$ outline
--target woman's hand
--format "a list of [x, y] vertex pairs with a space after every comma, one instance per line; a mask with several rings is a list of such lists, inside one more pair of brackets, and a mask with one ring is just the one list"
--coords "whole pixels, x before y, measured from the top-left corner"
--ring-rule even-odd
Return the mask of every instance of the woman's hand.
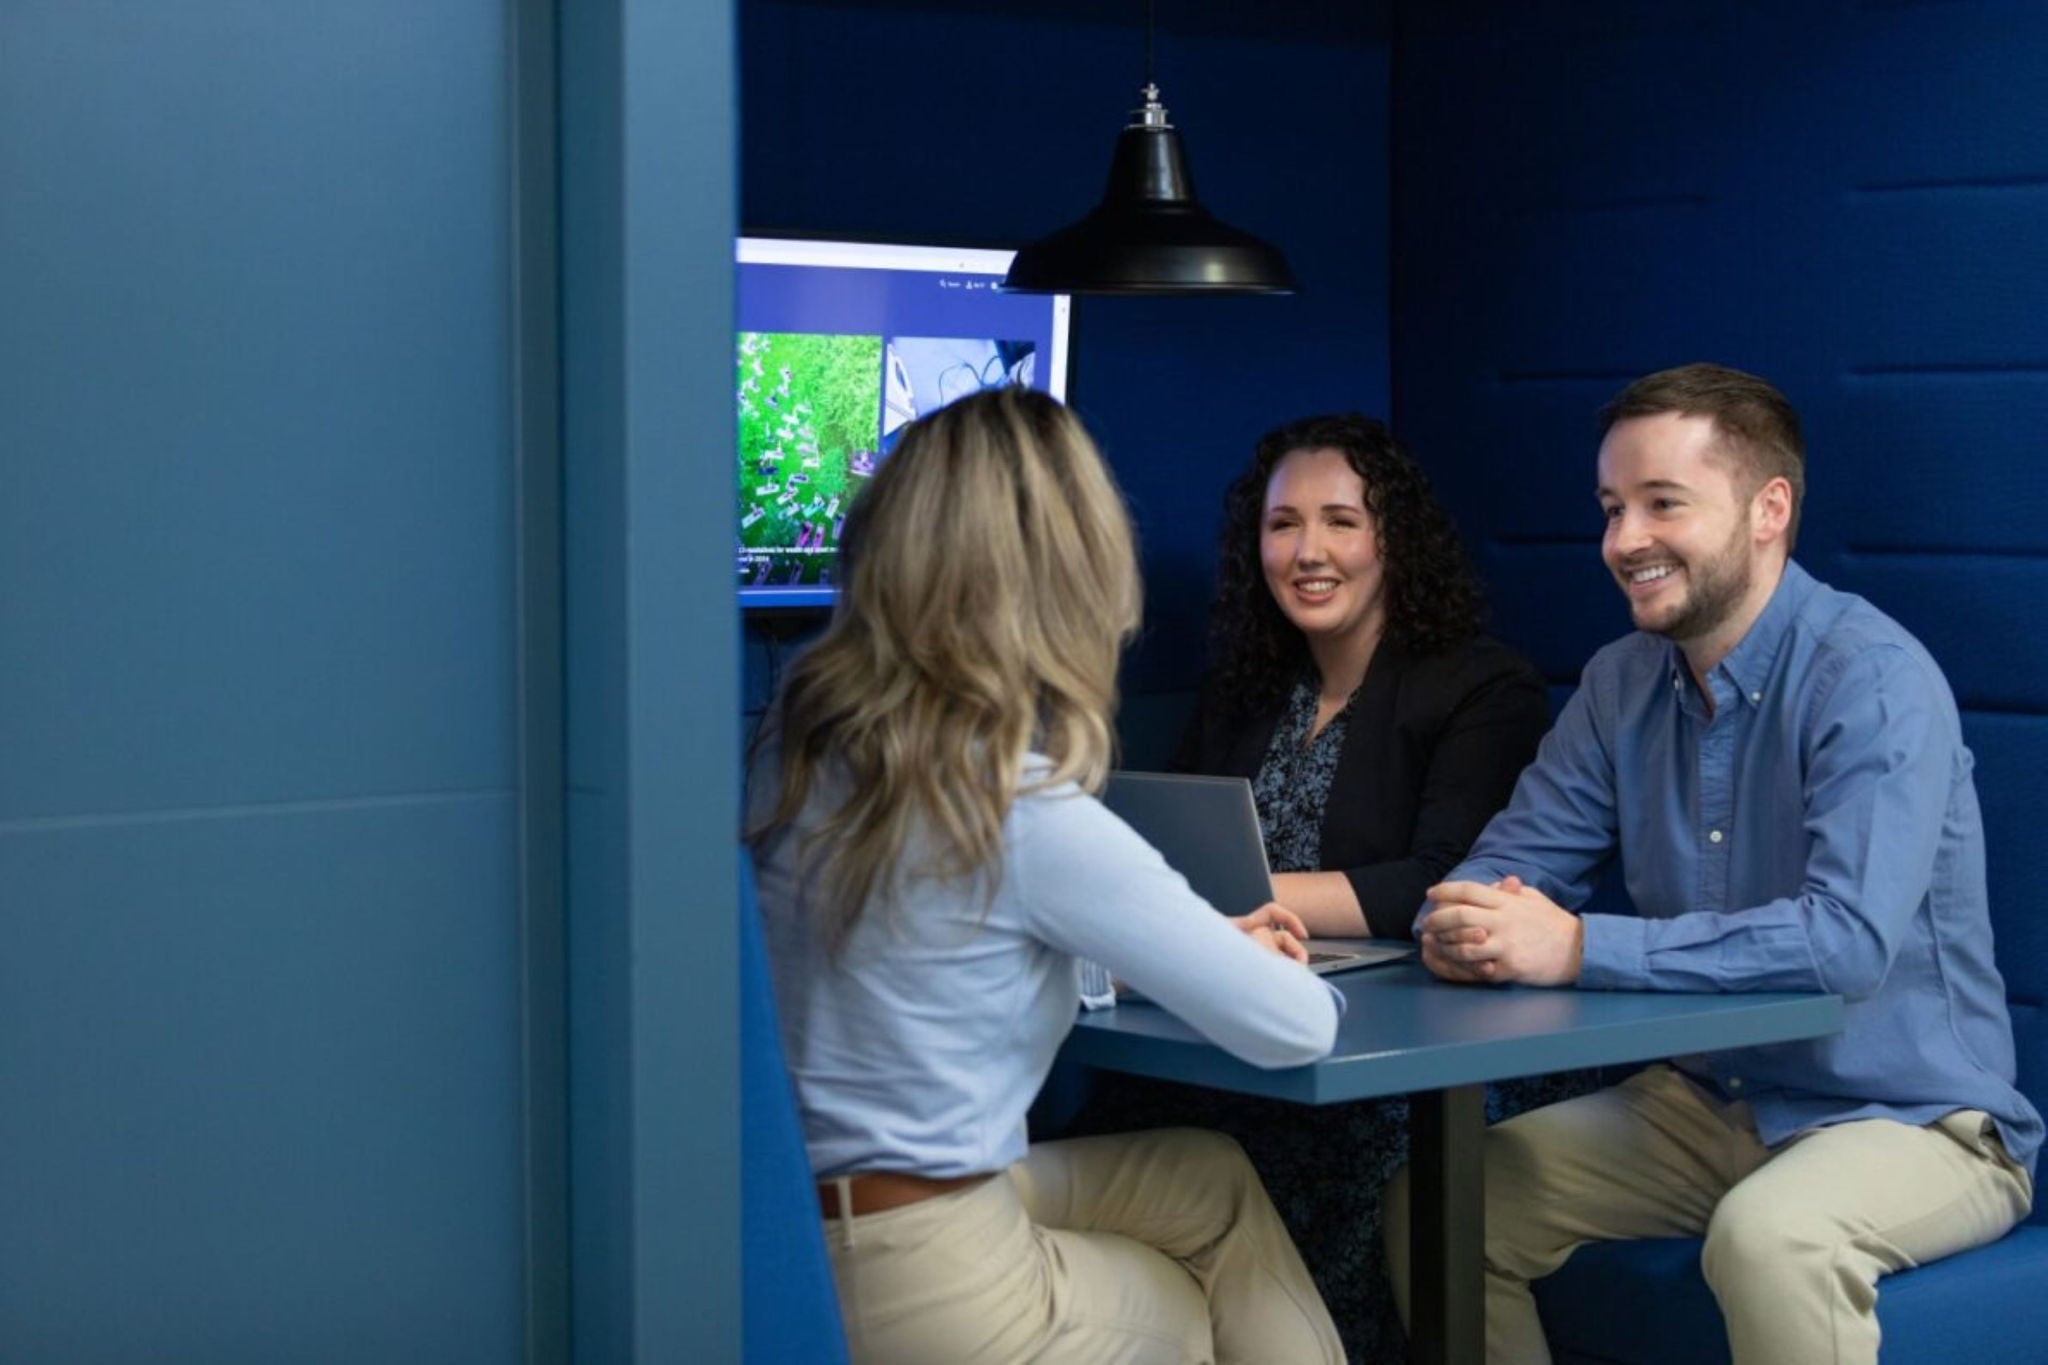
[[1266, 948], [1298, 962], [1305, 963], [1309, 956], [1303, 942], [1309, 938], [1308, 930], [1299, 916], [1277, 902], [1270, 902], [1248, 915], [1229, 917], [1231, 923]]

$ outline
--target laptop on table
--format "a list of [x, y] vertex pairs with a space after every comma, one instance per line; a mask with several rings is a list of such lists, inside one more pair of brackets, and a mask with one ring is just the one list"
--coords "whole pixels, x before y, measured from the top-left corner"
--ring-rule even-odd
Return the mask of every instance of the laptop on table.
[[[1275, 898], [1250, 782], [1243, 778], [1114, 771], [1101, 797], [1105, 805], [1154, 846], [1199, 896], [1225, 915], [1246, 915]], [[1317, 937], [1307, 943], [1310, 970], [1322, 975], [1406, 959], [1415, 953], [1413, 945], [1389, 940]]]

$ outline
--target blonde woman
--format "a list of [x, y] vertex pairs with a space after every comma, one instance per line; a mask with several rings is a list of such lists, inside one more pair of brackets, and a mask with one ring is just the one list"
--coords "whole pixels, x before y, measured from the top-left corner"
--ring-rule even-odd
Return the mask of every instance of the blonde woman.
[[1117, 654], [1138, 620], [1140, 592], [1127, 513], [1079, 420], [1044, 394], [1013, 388], [976, 394], [915, 422], [854, 507], [843, 543], [842, 599], [828, 631], [791, 668], [752, 766], [751, 839], [778, 1003], [850, 1347], [856, 1361], [944, 1365], [965, 1361], [1334, 1362], [1344, 1358], [1328, 1314], [1253, 1171], [1228, 1139], [1188, 1130], [1027, 1145], [1023, 1117], [1077, 1011], [1077, 957], [1098, 961], [1242, 1059], [1268, 1068], [1309, 1062], [1332, 1047], [1340, 998], [1298, 964], [1300, 923], [1277, 905], [1234, 921], [1216, 913], [1093, 796], [1109, 765]]

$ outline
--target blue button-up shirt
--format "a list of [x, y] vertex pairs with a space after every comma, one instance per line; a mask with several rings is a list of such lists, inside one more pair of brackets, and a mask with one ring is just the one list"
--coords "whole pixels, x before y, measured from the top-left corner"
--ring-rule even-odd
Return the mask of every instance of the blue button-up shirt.
[[1680, 1066], [1750, 1104], [1763, 1142], [1773, 1145], [1812, 1127], [1881, 1116], [1920, 1126], [1958, 1109], [1981, 1109], [1995, 1121], [2009, 1153], [2031, 1169], [2042, 1138], [2042, 1118], [2015, 1086], [2014, 1044], [1988, 918], [1981, 816], [1955, 702], [1940, 669], [1913, 636], [1861, 598], [1832, 590], [1790, 563], [1770, 602], [1740, 644], [1706, 676], [1711, 710], [1672, 641], [1640, 632], [1600, 650], [1512, 798], [1449, 879], [1490, 882], [1513, 873], [1569, 909], [1582, 906], [1605, 865], [1618, 855], [1636, 916], [1585, 914], [1581, 987], [1689, 991], [1826, 991], [1846, 997], [1845, 1024], [1837, 1036], [1680, 1059]]

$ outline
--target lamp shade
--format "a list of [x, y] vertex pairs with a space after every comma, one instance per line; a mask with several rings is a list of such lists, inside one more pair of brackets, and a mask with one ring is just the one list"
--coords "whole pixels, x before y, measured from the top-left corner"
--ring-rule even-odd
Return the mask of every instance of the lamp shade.
[[1178, 130], [1169, 123], [1155, 87], [1147, 86], [1145, 105], [1119, 134], [1102, 203], [1082, 219], [1018, 250], [1002, 287], [1013, 291], [1089, 294], [1276, 294], [1294, 292], [1297, 284], [1283, 256], [1274, 247], [1211, 216], [1197, 200]]

